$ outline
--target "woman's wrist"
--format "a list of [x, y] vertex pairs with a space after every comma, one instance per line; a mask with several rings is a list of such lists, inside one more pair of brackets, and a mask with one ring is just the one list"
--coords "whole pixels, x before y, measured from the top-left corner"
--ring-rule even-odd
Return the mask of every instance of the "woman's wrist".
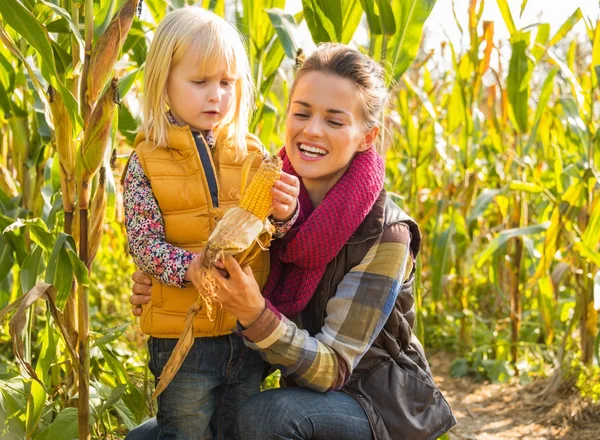
[[266, 308], [266, 303], [263, 297], [261, 295], [260, 302], [256, 306], [244, 313], [237, 317], [240, 324], [246, 329], [252, 327], [260, 318], [264, 312]]

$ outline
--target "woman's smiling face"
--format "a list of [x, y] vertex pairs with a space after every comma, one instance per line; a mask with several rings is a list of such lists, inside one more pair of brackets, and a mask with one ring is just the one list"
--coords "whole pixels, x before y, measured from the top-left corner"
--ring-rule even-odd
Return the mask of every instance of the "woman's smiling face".
[[305, 74], [298, 79], [292, 94], [286, 122], [286, 152], [292, 165], [308, 190], [312, 188], [323, 188], [330, 189], [344, 174], [356, 153], [367, 150], [374, 141], [378, 130], [377, 126], [365, 133], [360, 96], [357, 87], [351, 80], [336, 75], [313, 71]]

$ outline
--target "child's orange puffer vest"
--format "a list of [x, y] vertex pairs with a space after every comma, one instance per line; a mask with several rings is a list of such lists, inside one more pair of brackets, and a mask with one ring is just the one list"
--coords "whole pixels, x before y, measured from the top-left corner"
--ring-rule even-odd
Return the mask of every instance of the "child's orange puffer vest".
[[[143, 133], [139, 133], [135, 140], [135, 150], [162, 212], [167, 242], [173, 245], [192, 252], [200, 252], [224, 211], [238, 204], [242, 165], [246, 156], [236, 157], [236, 147], [227, 141], [218, 142], [210, 153], [218, 185], [218, 208], [213, 207], [210, 191], [193, 136], [189, 128], [171, 125], [168, 134], [168, 147], [159, 147]], [[197, 297], [197, 290], [191, 285], [183, 289], [164, 285], [153, 278], [151, 302], [144, 307], [140, 323], [143, 332], [157, 338], [178, 338], [182, 332], [187, 311]], [[194, 322], [194, 337], [228, 335], [236, 324], [236, 318], [215, 303], [210, 320], [205, 309], [200, 310]], [[267, 280], [269, 266], [269, 252], [263, 252], [250, 266], [261, 289]], [[260, 165], [263, 148], [256, 136], [247, 135], [248, 153], [259, 152], [252, 166], [251, 177]]]

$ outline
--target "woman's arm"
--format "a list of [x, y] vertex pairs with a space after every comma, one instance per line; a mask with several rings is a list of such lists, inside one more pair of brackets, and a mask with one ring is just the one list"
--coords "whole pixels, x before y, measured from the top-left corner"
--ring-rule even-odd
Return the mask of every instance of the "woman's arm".
[[283, 374], [295, 380], [299, 385], [323, 392], [341, 388], [349, 378], [354, 368], [381, 331], [391, 312], [402, 284], [410, 275], [414, 264], [409, 251], [410, 234], [406, 225], [398, 224], [387, 229], [379, 241], [374, 244], [360, 264], [348, 272], [327, 305], [325, 321], [320, 333], [312, 337], [282, 315], [268, 302], [265, 310], [251, 327], [240, 332], [249, 347], [260, 351], [266, 361], [281, 369]]
[[123, 185], [124, 189], [124, 201], [125, 223], [127, 231], [129, 250], [137, 267], [147, 274], [157, 279], [163, 284], [184, 287], [187, 270], [195, 254], [176, 247], [166, 242], [163, 218], [157, 201], [152, 191], [151, 185], [143, 170], [136, 153], [133, 153], [129, 161]]

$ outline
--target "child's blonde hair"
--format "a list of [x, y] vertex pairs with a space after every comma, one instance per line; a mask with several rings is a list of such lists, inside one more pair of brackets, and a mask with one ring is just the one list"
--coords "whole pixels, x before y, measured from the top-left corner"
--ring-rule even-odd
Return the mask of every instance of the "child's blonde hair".
[[167, 132], [169, 123], [167, 114], [169, 107], [167, 92], [167, 82], [171, 68], [179, 62], [192, 44], [196, 44], [196, 55], [199, 70], [208, 77], [216, 74], [215, 70], [224, 63], [227, 67], [229, 74], [236, 78], [235, 85], [235, 100], [228, 113], [215, 129], [215, 137], [221, 139], [225, 137], [230, 138], [241, 152], [247, 152], [246, 137], [254, 100], [254, 92], [252, 78], [247, 54], [239, 33], [234, 27], [222, 18], [211, 12], [198, 7], [185, 7], [167, 14], [158, 27], [153, 40], [146, 62], [144, 80], [143, 114], [144, 120], [142, 127], [147, 137], [151, 136], [156, 144], [162, 146], [167, 146]]

